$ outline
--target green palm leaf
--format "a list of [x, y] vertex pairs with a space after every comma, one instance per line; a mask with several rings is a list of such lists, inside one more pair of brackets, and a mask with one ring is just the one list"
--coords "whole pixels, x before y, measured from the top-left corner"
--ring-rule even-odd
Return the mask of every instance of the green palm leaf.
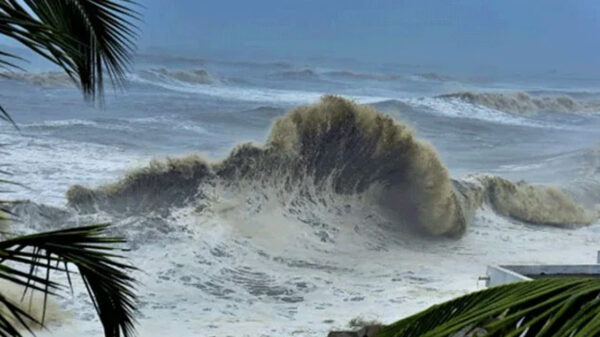
[[[132, 22], [139, 19], [139, 13], [130, 8], [137, 3], [127, 0], [117, 1], [109, 0], [0, 0], [0, 33], [14, 39], [59, 66], [75, 81], [79, 84], [86, 98], [93, 99], [101, 97], [104, 83], [104, 71], [108, 72], [111, 81], [118, 86], [123, 84], [124, 76], [134, 50], [135, 29]], [[7, 58], [15, 58], [10, 53], [0, 52], [0, 66], [14, 66]]]
[[[86, 99], [95, 100], [103, 96], [105, 71], [116, 88], [123, 85], [125, 74], [134, 50], [133, 40], [136, 36], [132, 22], [139, 20], [139, 14], [131, 8], [137, 3], [127, 0], [0, 0], [0, 34], [11, 38], [62, 68], [81, 89]], [[25, 287], [31, 294], [35, 291], [44, 293], [44, 303], [49, 295], [55, 295], [64, 286], [51, 280], [51, 272], [64, 272], [71, 287], [70, 265], [75, 266], [84, 283], [93, 302], [107, 337], [130, 336], [133, 332], [135, 305], [135, 296], [132, 278], [126, 274], [134, 268], [119, 261], [120, 256], [113, 254], [114, 245], [121, 243], [122, 239], [103, 236], [106, 226], [98, 225], [19, 237], [0, 242], [0, 280], [5, 280]], [[0, 336], [21, 337], [20, 329], [24, 328], [31, 332], [31, 325], [43, 325], [46, 303], [42, 304], [44, 313], [39, 321], [21, 308], [21, 303], [13, 303], [0, 292], [0, 323]], [[20, 68], [15, 63], [20, 57], [0, 50], [0, 69]], [[0, 222], [14, 219], [9, 202], [0, 200]], [[9, 114], [0, 105], [0, 119], [17, 126]], [[8, 180], [0, 179], [0, 184], [16, 184]]]
[[579, 337], [600, 336], [600, 278], [548, 278], [505, 285], [473, 293], [432, 307], [422, 312], [394, 323], [379, 331], [378, 337], [417, 337], [473, 336], [534, 337]]
[[[38, 291], [43, 293], [45, 303], [48, 295], [56, 295], [59, 290], [66, 286], [51, 280], [51, 271], [65, 273], [71, 288], [71, 272], [68, 267], [71, 263], [75, 267], [86, 286], [104, 329], [105, 337], [129, 336], [133, 335], [136, 298], [134, 291], [134, 280], [126, 273], [136, 269], [119, 261], [121, 256], [114, 254], [114, 245], [125, 241], [120, 238], [108, 237], [104, 235], [107, 225], [94, 225], [18, 237], [0, 242], [0, 278], [25, 287], [29, 292]], [[37, 320], [20, 309], [20, 305], [8, 301], [0, 294], [0, 303], [5, 306], [15, 322], [19, 322], [19, 326], [15, 326], [2, 312], [0, 316], [0, 336], [21, 336], [19, 328], [30, 330], [30, 321], [37, 325], [43, 325], [45, 312], [41, 320]], [[17, 266], [25, 266], [25, 270]]]

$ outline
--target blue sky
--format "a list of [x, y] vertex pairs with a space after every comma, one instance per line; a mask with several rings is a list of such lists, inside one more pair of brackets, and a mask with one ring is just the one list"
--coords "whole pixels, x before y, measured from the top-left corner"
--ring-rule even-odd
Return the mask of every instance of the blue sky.
[[517, 71], [522, 69], [549, 70], [584, 73], [591, 70], [600, 74], [600, 0], [370, 0], [227, 0], [211, 1], [189, 0], [143, 0], [145, 21], [140, 45], [142, 49], [153, 47], [165, 48], [189, 55], [240, 58], [299, 59], [311, 57], [351, 58], [366, 62], [386, 62], [433, 65], [461, 68], [486, 66]]

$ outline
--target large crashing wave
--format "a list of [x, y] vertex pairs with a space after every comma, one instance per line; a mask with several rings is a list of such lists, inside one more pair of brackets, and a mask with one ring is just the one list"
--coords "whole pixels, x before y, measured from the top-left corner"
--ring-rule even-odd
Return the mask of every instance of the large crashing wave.
[[365, 195], [364, 202], [379, 210], [396, 223], [405, 225], [427, 234], [457, 236], [465, 232], [475, 210], [484, 203], [488, 203], [501, 214], [534, 223], [559, 225], [564, 224], [589, 224], [591, 219], [584, 210], [562, 192], [553, 188], [516, 184], [497, 178], [483, 176], [454, 182], [435, 151], [430, 145], [416, 139], [408, 128], [368, 106], [362, 106], [336, 96], [326, 96], [316, 105], [300, 107], [274, 122], [268, 142], [262, 146], [247, 144], [237, 147], [223, 162], [209, 163], [196, 156], [151, 163], [148, 167], [132, 172], [119, 182], [96, 189], [74, 186], [68, 192], [69, 205], [81, 211], [94, 211], [98, 209], [114, 212], [133, 212], [166, 211], [171, 208], [194, 204], [200, 205], [206, 196], [205, 187], [217, 184], [224, 184], [235, 190], [254, 186], [255, 191], [276, 191], [280, 196], [292, 194], [311, 202], [334, 195]]
[[530, 115], [538, 113], [585, 113], [600, 112], [600, 102], [590, 101], [579, 101], [567, 96], [542, 96], [536, 97], [524, 92], [515, 92], [509, 93], [499, 92], [495, 93], [475, 92], [461, 92], [437, 96], [444, 99], [457, 99], [472, 104], [480, 105], [501, 111], [515, 114]]

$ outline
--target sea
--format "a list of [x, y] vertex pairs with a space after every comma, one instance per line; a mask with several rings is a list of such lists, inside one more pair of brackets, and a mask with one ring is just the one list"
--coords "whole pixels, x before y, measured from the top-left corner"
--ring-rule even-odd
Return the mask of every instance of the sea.
[[[24, 186], [7, 186], [2, 198], [23, 201], [14, 208], [20, 219], [10, 226], [13, 233], [24, 234], [96, 223], [111, 223], [109, 234], [127, 238], [125, 257], [138, 271], [132, 271], [138, 295], [138, 336], [326, 336], [330, 330], [350, 330], [373, 322], [388, 324], [441, 302], [485, 287], [486, 266], [497, 264], [595, 264], [600, 241], [597, 205], [600, 201], [600, 80], [561, 72], [464, 74], [408, 64], [370, 64], [346, 60], [312, 59], [304, 61], [223, 60], [147, 53], [138, 55], [122, 87], [106, 89], [103, 102], [87, 103], [70, 79], [53, 69], [35, 69], [28, 72], [5, 72], [0, 79], [0, 104], [15, 119], [18, 129], [6, 122], [0, 125], [2, 172]], [[56, 317], [38, 336], [102, 336], [102, 328], [81, 282], [75, 282], [75, 289], [50, 303]]]

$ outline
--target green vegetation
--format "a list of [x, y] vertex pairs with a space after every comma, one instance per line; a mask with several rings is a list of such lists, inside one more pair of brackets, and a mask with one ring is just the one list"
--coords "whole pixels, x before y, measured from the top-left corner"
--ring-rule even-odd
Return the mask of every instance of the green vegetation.
[[378, 337], [443, 337], [482, 336], [491, 337], [495, 336], [512, 337], [587, 337], [600, 335], [600, 279], [579, 277], [577, 278], [550, 278], [516, 283], [500, 286], [477, 292], [434, 306], [422, 312], [394, 323], [384, 328], [379, 332]]

